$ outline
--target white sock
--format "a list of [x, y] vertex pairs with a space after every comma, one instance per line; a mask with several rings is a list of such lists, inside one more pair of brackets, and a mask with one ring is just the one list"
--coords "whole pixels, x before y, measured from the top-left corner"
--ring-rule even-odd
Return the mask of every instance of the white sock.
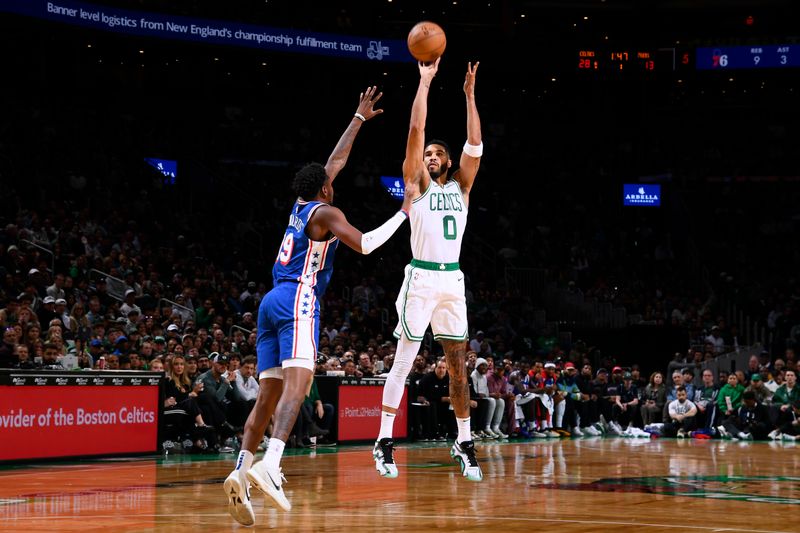
[[393, 426], [396, 415], [395, 413], [390, 413], [382, 410], [381, 417], [381, 425], [378, 440], [385, 438], [392, 438], [393, 434]]
[[241, 450], [236, 461], [236, 465], [234, 470], [238, 471], [241, 470], [244, 472], [248, 471], [251, 467], [253, 462], [254, 457], [252, 453], [247, 450]]
[[268, 447], [263, 460], [269, 468], [276, 468], [279, 466], [283, 451], [285, 446], [285, 442], [274, 438], [270, 438]]
[[470, 417], [466, 418], [456, 418], [458, 430], [457, 442], [463, 442], [473, 440], [470, 431]]

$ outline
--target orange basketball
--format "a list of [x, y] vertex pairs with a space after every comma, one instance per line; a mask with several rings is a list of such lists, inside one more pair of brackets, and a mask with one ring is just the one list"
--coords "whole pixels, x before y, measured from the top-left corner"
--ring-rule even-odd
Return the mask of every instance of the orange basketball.
[[438, 24], [428, 21], [423, 21], [416, 24], [410, 31], [408, 35], [407, 42], [408, 48], [412, 56], [418, 60], [426, 63], [434, 61], [443, 54], [446, 46], [446, 37], [444, 31]]

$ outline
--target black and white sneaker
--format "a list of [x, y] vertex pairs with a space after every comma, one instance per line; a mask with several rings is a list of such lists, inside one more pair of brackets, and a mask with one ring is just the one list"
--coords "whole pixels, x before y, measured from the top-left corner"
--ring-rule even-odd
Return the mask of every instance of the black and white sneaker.
[[224, 483], [224, 489], [228, 499], [228, 510], [232, 517], [240, 523], [247, 526], [255, 524], [255, 516], [250, 499], [248, 482], [245, 475], [239, 470], [233, 470], [226, 479]]
[[475, 446], [473, 441], [465, 441], [460, 443], [456, 441], [452, 447], [450, 453], [452, 458], [460, 465], [463, 476], [472, 481], [480, 481], [483, 479], [482, 472], [476, 458]]
[[393, 458], [393, 440], [390, 438], [384, 438], [376, 441], [373, 450], [373, 456], [376, 468], [380, 475], [387, 478], [394, 478], [398, 477], [398, 471]]

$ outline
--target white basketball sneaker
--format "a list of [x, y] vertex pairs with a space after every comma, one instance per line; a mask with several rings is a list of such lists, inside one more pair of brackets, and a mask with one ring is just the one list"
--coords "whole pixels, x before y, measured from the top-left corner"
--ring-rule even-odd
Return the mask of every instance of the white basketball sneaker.
[[283, 510], [290, 511], [292, 507], [281, 486], [287, 481], [283, 475], [280, 467], [269, 468], [263, 460], [254, 465], [246, 474], [247, 478], [253, 486], [272, 498]]
[[460, 465], [463, 476], [472, 481], [480, 481], [483, 479], [482, 472], [476, 460], [474, 441], [465, 441], [460, 443], [456, 441], [452, 447], [450, 453], [451, 457]]
[[241, 524], [247, 526], [255, 525], [255, 515], [251, 504], [248, 483], [245, 474], [240, 470], [234, 470], [229, 475], [224, 482], [224, 489], [228, 499], [228, 510], [232, 517]]
[[375, 461], [376, 469], [381, 476], [388, 478], [394, 478], [398, 477], [398, 470], [393, 458], [393, 440], [390, 438], [384, 438], [376, 441], [373, 450], [373, 457]]

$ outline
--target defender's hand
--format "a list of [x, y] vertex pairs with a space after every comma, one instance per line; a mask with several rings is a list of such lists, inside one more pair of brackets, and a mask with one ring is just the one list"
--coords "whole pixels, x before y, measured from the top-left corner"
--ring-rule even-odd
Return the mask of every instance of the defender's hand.
[[479, 61], [472, 65], [471, 61], [468, 64], [468, 68], [465, 77], [464, 87], [464, 91], [467, 97], [471, 97], [474, 96], [475, 81], [476, 75], [477, 70], [479, 65]]
[[382, 96], [382, 92], [376, 93], [377, 89], [376, 85], [368, 88], [360, 94], [359, 104], [356, 113], [361, 115], [364, 117], [365, 121], [370, 119], [379, 114], [383, 113], [383, 109], [374, 109], [374, 106]]

